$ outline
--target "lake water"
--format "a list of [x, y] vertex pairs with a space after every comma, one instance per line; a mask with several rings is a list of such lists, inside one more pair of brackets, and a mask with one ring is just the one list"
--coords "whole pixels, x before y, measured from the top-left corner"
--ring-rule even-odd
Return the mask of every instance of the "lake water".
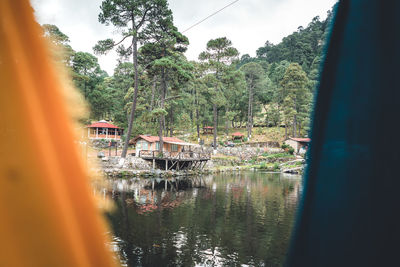
[[153, 189], [151, 180], [113, 180], [102, 190], [114, 201], [115, 209], [106, 215], [114, 232], [111, 248], [118, 252], [121, 266], [281, 266], [284, 261], [290, 238], [297, 206], [302, 189], [301, 177], [297, 176], [249, 171], [197, 177], [195, 183], [196, 188], [184, 188], [184, 181], [176, 187], [176, 183], [167, 184], [167, 191], [162, 180], [158, 187], [156, 180]]

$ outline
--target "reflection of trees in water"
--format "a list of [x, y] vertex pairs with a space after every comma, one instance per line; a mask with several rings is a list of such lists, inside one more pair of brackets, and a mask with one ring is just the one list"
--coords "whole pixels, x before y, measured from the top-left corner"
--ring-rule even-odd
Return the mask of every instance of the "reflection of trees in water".
[[122, 239], [120, 246], [128, 261], [129, 266], [135, 266], [140, 264], [144, 266], [159, 266], [172, 265], [191, 266], [195, 262], [204, 264], [208, 261], [227, 265], [248, 264], [257, 266], [264, 262], [266, 266], [276, 266], [281, 264], [289, 241], [298, 196], [299, 180], [293, 179], [280, 179], [278, 175], [266, 175], [255, 172], [236, 175], [220, 175], [207, 182], [211, 187], [176, 192], [144, 189], [115, 194], [115, 199], [117, 208], [110, 218], [116, 235]]

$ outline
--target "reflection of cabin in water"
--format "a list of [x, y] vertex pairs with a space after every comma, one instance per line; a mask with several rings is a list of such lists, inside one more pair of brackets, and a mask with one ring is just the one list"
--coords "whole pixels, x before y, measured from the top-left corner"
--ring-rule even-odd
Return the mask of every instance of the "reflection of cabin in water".
[[158, 136], [140, 135], [135, 138], [130, 140], [128, 144], [135, 145], [135, 155], [144, 159], [153, 161], [153, 170], [157, 166], [162, 169], [168, 170], [173, 169], [181, 170], [186, 169], [203, 168], [206, 162], [210, 159], [210, 155], [207, 153], [192, 151], [192, 147], [196, 144], [192, 144], [175, 137], [163, 137], [163, 149], [162, 153], [159, 152], [160, 146], [160, 140]]
[[91, 139], [113, 139], [118, 140], [116, 139], [120, 140], [123, 133], [123, 129], [116, 126], [104, 120], [100, 121], [92, 124], [85, 127], [88, 129], [88, 138]]

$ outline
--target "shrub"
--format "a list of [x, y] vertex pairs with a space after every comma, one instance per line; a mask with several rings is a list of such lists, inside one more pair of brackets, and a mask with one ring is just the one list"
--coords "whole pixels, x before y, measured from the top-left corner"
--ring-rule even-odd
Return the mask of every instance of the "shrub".
[[295, 154], [294, 153], [294, 148], [290, 147], [288, 149], [288, 153], [291, 155]]
[[280, 168], [278, 163], [274, 163], [273, 168], [275, 171], [278, 171]]
[[244, 142], [247, 142], [248, 140], [247, 136], [246, 138], [245, 136], [243, 139]]
[[290, 146], [284, 143], [283, 143], [281, 147], [284, 151], [285, 150], [289, 148]]
[[262, 162], [259, 166], [260, 169], [268, 169], [268, 167], [266, 162]]

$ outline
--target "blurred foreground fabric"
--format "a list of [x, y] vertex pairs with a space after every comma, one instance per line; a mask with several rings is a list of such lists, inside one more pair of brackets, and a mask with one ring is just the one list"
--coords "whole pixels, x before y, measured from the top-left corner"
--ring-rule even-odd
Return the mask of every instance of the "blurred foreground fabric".
[[19, 266], [114, 266], [113, 258], [107, 246], [107, 229], [92, 197], [84, 169], [74, 142], [71, 123], [61, 93], [62, 85], [49, 58], [39, 25], [34, 21], [33, 12], [28, 0], [0, 0], [0, 7], [0, 186], [0, 267]]
[[290, 252], [286, 266], [399, 266], [398, 251], [400, 240], [399, 198], [400, 182], [400, 149], [398, 124], [400, 113], [399, 63], [400, 59], [400, 1], [358, 0], [342, 0], [339, 4], [327, 51], [318, 93], [314, 114], [309, 166], [305, 177], [304, 194]]

